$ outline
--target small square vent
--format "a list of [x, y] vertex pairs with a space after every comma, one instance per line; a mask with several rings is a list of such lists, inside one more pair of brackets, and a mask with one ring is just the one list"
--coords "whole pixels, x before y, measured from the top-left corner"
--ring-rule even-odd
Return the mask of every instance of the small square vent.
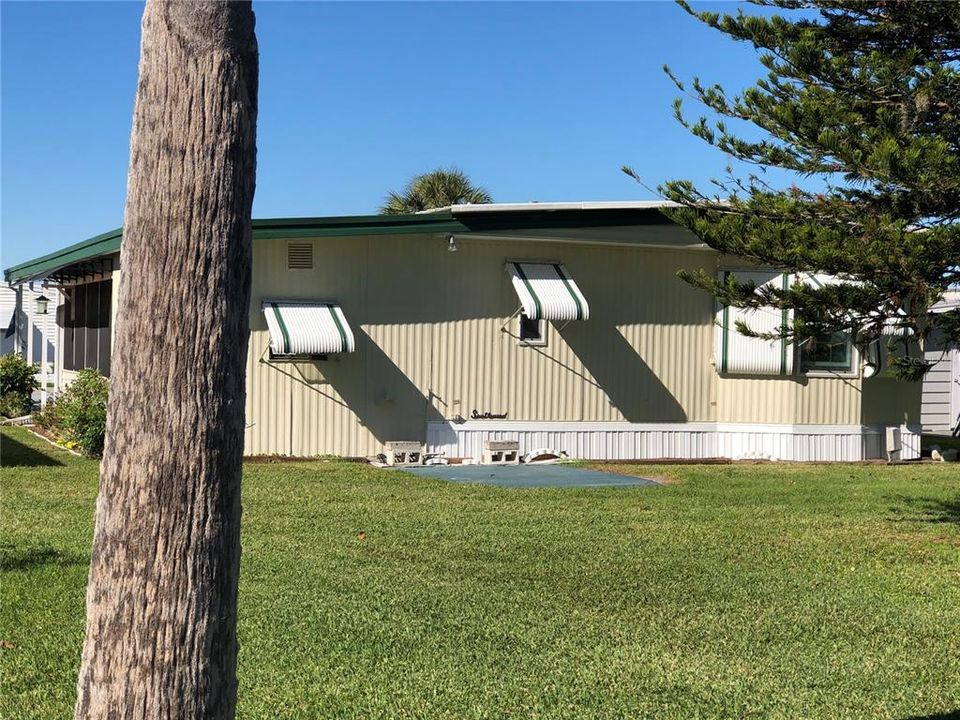
[[287, 265], [288, 269], [303, 269], [308, 270], [313, 269], [313, 242], [289, 242], [287, 245]]

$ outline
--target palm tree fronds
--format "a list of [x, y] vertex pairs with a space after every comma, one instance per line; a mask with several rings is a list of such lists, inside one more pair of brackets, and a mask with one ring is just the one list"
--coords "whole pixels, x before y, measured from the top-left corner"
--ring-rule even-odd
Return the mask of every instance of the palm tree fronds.
[[389, 191], [380, 209], [380, 214], [388, 215], [417, 213], [426, 210], [457, 204], [484, 204], [493, 202], [492, 197], [486, 189], [473, 185], [468, 176], [458, 168], [453, 167], [446, 169], [440, 168], [433, 171], [417, 175], [409, 181], [402, 191]]

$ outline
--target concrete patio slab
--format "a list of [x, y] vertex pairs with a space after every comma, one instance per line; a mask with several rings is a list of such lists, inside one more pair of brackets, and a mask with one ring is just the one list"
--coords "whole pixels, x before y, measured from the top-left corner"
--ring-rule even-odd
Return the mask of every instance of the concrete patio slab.
[[412, 467], [403, 469], [420, 476], [462, 483], [488, 484], [512, 488], [560, 487], [574, 488], [658, 486], [655, 481], [639, 477], [622, 475], [567, 465], [557, 464], [553, 465], [445, 465]]

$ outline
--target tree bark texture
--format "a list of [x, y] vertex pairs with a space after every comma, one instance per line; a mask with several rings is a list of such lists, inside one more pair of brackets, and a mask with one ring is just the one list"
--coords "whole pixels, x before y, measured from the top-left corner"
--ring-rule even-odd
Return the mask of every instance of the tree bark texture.
[[167, 2], [148, 0], [143, 18], [139, 80], [134, 111], [108, 421], [87, 595], [87, 625], [79, 678], [75, 718], [233, 718], [236, 701], [236, 611], [239, 558], [240, 491], [251, 265], [251, 213], [255, 179], [258, 57], [250, 2]]

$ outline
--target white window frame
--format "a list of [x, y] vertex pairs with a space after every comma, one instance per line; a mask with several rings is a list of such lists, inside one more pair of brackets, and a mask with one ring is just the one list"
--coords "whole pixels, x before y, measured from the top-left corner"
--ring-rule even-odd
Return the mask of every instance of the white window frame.
[[850, 348], [850, 367], [843, 369], [815, 368], [803, 370], [802, 343], [796, 346], [795, 368], [800, 376], [814, 378], [839, 378], [854, 379], [860, 377], [861, 361], [860, 354], [858, 349], [850, 338], [847, 342]]
[[548, 343], [548, 324], [546, 320], [541, 318], [536, 321], [540, 332], [540, 338], [531, 340], [523, 339], [522, 334], [522, 327], [523, 321], [526, 317], [521, 310], [517, 315], [517, 339], [518, 345], [532, 347], [545, 347]]

